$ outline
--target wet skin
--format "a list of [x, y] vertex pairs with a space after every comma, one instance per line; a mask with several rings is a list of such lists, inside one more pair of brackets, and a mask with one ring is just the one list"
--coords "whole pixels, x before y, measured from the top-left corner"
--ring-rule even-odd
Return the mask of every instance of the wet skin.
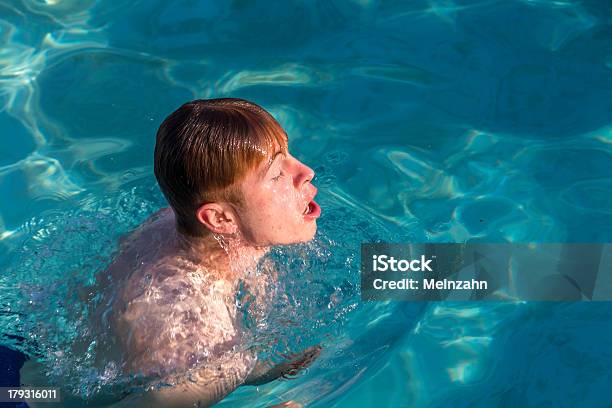
[[[241, 385], [256, 385], [296, 374], [298, 370], [309, 365], [318, 355], [321, 349], [316, 347], [286, 358], [284, 362], [257, 361], [256, 353], [239, 348], [242, 335], [235, 300], [239, 282], [244, 281], [264, 313], [274, 293], [276, 276], [271, 268], [258, 275], [251, 273], [270, 246], [304, 242], [312, 239], [316, 232], [316, 221], [322, 211], [314, 200], [317, 190], [311, 183], [314, 172], [287, 152], [277, 151], [270, 155], [240, 181], [239, 187], [243, 197], [241, 205], [225, 202], [205, 203], [198, 209], [196, 217], [207, 234], [197, 238], [178, 233], [172, 209], [161, 209], [122, 242], [118, 256], [98, 280], [100, 289], [105, 295], [101, 306], [93, 317], [95, 325], [111, 334], [114, 339], [115, 349], [103, 351], [105, 357], [122, 362], [124, 374], [138, 373], [165, 380], [175, 386], [128, 397], [117, 402], [115, 406], [209, 406], [220, 400]], [[184, 379], [189, 369], [189, 380]]]

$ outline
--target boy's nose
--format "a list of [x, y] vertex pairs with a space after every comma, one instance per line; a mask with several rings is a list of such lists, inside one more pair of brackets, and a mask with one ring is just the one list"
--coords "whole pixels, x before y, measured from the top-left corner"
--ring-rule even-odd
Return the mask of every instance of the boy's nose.
[[299, 187], [306, 183], [311, 182], [314, 177], [315, 173], [314, 172], [311, 168], [304, 164], [300, 162], [299, 163], [299, 171], [295, 181], [296, 183], [296, 187]]

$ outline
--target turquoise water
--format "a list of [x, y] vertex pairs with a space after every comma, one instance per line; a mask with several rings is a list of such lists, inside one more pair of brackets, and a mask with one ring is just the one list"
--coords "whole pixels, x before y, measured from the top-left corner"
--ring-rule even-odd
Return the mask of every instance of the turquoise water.
[[285, 313], [300, 320], [290, 334], [304, 344], [321, 341], [325, 350], [317, 362], [295, 380], [238, 389], [219, 406], [262, 406], [292, 398], [315, 407], [384, 406], [608, 406], [612, 401], [607, 392], [612, 379], [612, 308], [611, 304], [541, 303], [362, 303], [359, 298], [358, 245], [371, 241], [494, 242], [611, 242], [612, 228], [612, 10], [606, 1], [418, 1], [407, 4], [383, 1], [313, 2], [303, 5], [234, 2], [100, 1], [0, 1], [0, 306], [1, 343], [37, 356], [48, 365], [49, 381], [70, 382], [76, 392], [86, 396], [119, 380], [112, 367], [96, 367], [90, 346], [97, 338], [86, 327], [88, 307], [96, 298], [86, 290], [113, 255], [120, 238], [165, 204], [155, 182], [151, 165], [155, 131], [165, 116], [187, 99], [212, 97], [248, 98], [268, 109], [286, 129], [292, 153], [315, 169], [324, 213], [315, 243], [276, 254], [291, 260], [284, 275], [292, 304]]

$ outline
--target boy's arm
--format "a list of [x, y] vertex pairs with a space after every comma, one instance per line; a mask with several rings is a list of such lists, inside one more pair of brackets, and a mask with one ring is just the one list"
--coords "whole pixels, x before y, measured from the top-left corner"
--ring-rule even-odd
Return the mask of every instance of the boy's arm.
[[[217, 403], [241, 385], [260, 385], [281, 377], [285, 378], [295, 375], [302, 369], [309, 366], [321, 352], [321, 346], [315, 346], [307, 349], [303, 352], [292, 356], [286, 361], [276, 365], [270, 362], [258, 362], [247, 377], [244, 363], [252, 357], [240, 354], [222, 365], [218, 365], [214, 368], [204, 368], [196, 371], [184, 381], [174, 386], [151, 391], [138, 395], [131, 395], [111, 406], [111, 408], [123, 408], [186, 407], [190, 406], [207, 407]], [[278, 406], [295, 407], [302, 406], [292, 400]]]
[[143, 394], [129, 396], [115, 404], [111, 405], [111, 408], [129, 408], [182, 407], [208, 407], [218, 402], [239, 386], [241, 381], [236, 378], [232, 378], [228, 376], [228, 378], [220, 379], [216, 382], [205, 384], [200, 384], [194, 383], [188, 380], [180, 384], [158, 390], [149, 391]]
[[245, 361], [241, 359], [241, 355], [236, 355], [236, 359], [229, 360], [220, 365], [216, 363], [214, 367], [205, 367], [201, 369], [192, 371], [186, 378], [175, 385], [149, 391], [142, 394], [133, 394], [110, 406], [114, 408], [124, 408], [187, 407], [208, 407], [218, 402], [245, 382], [248, 372], [245, 368]]
[[322, 347], [317, 345], [309, 348], [300, 353], [285, 357], [287, 360], [277, 364], [269, 360], [263, 361], [258, 361], [254, 368], [245, 380], [244, 385], [261, 385], [272, 381], [279, 378], [288, 378], [297, 374], [300, 370], [309, 366], [320, 354]]

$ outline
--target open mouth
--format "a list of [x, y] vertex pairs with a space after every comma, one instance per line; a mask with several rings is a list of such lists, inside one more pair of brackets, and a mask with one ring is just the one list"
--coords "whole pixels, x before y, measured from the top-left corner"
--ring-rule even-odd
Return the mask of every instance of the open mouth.
[[305, 208], [302, 214], [306, 217], [314, 219], [319, 217], [321, 213], [321, 209], [319, 205], [313, 200], [308, 203]]
[[309, 202], [303, 212], [303, 215], [306, 215], [312, 212], [313, 208], [312, 202]]

